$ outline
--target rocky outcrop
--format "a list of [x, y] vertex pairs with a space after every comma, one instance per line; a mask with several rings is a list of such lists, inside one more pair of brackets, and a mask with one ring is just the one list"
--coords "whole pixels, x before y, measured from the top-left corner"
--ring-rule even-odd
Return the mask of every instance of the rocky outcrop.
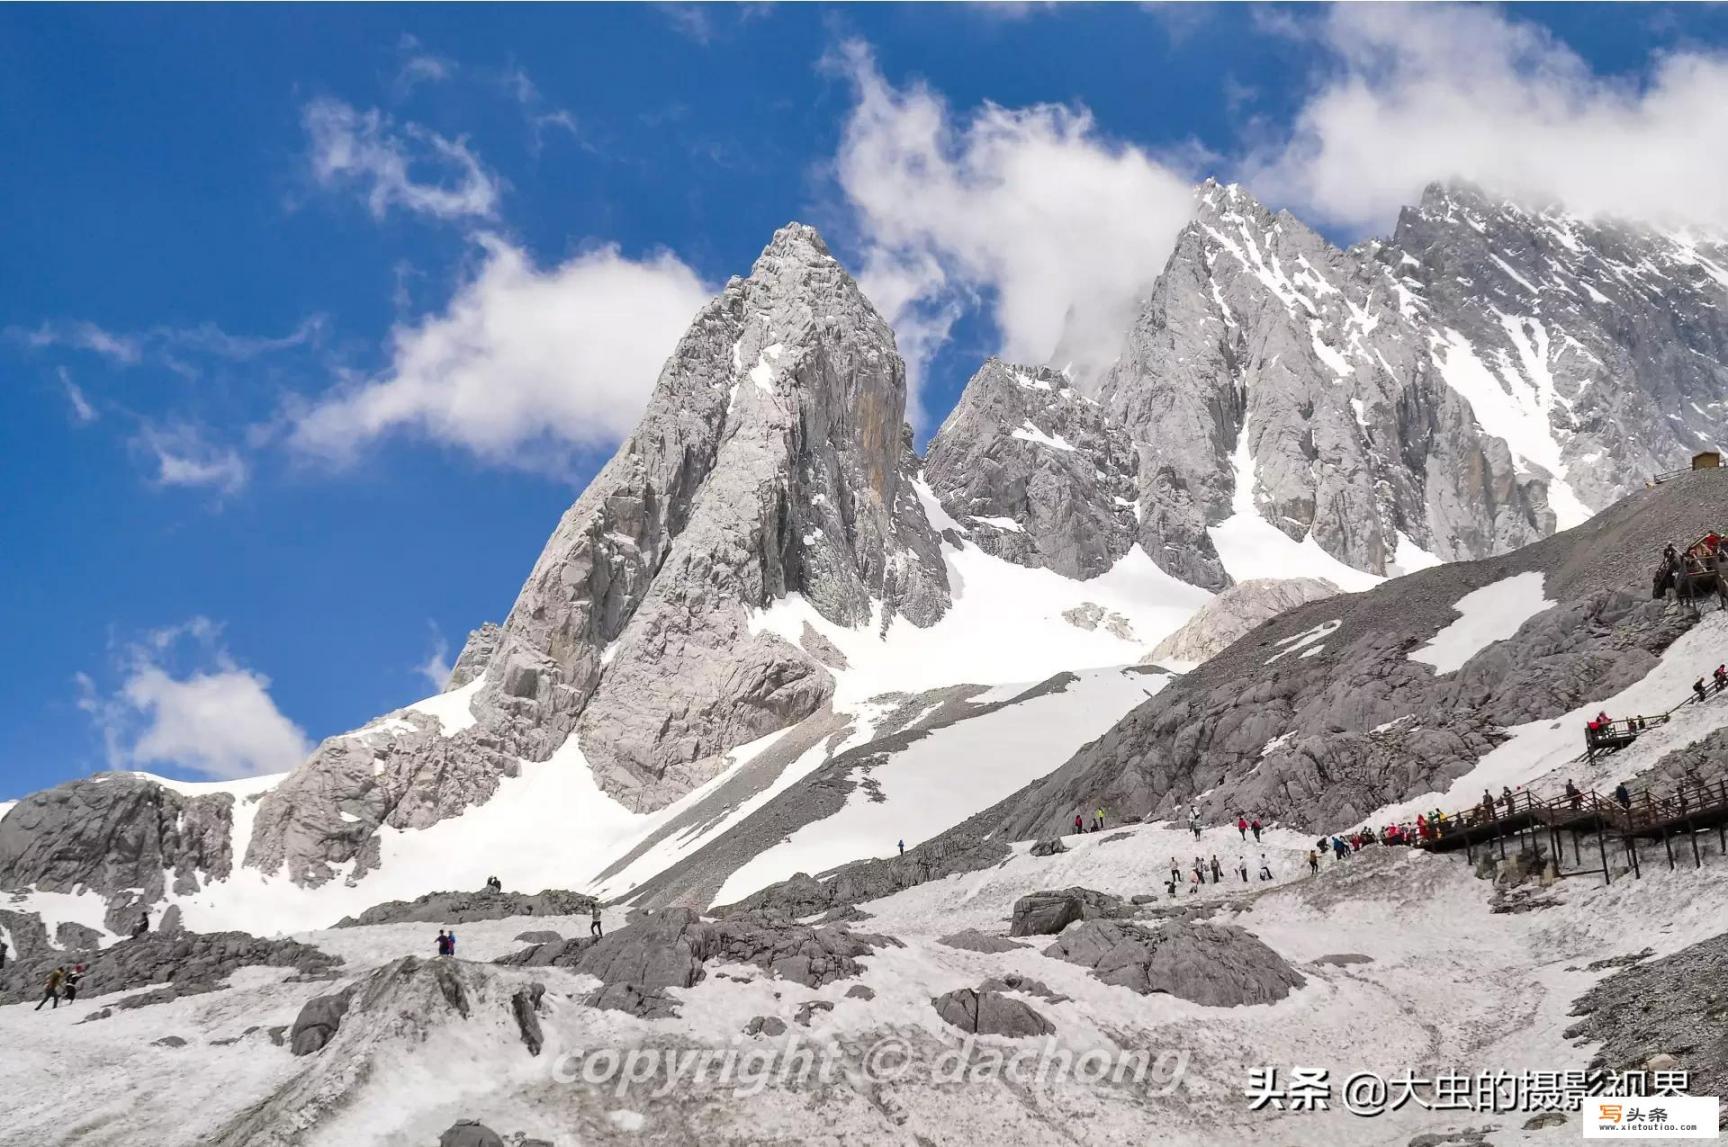
[[544, 1044], [544, 1034], [538, 1018], [541, 1004], [545, 991], [545, 984], [536, 982], [515, 991], [511, 998], [511, 1010], [524, 1044], [532, 1055], [538, 1056]]
[[304, 976], [323, 976], [340, 967], [343, 961], [308, 945], [288, 939], [261, 939], [241, 932], [160, 934], [147, 933], [99, 950], [69, 951], [48, 947], [38, 922], [35, 930], [13, 926], [20, 913], [0, 913], [0, 920], [12, 933], [19, 949], [0, 972], [0, 1001], [13, 1002], [39, 997], [43, 980], [54, 966], [84, 963], [88, 969], [80, 991], [85, 998], [157, 985], [167, 986], [151, 1003], [223, 988], [230, 974], [241, 967], [263, 966], [290, 969]]
[[997, 991], [982, 991], [971, 989], [960, 989], [933, 999], [931, 1004], [944, 1021], [964, 1032], [983, 1035], [998, 1035], [1016, 1038], [1053, 1034], [1056, 1029], [1047, 1019], [1024, 1002]]
[[559, 522], [504, 623], [475, 631], [437, 705], [403, 711], [351, 735], [324, 741], [313, 758], [264, 798], [245, 863], [314, 885], [351, 860], [357, 877], [378, 865], [377, 829], [424, 827], [488, 799], [521, 759], [544, 760], [575, 735], [602, 789], [635, 810], [656, 809], [713, 777], [728, 750], [798, 721], [819, 709], [832, 693], [831, 650], [809, 650], [750, 624], [751, 613], [794, 593], [834, 624], [931, 624], [948, 608], [948, 587], [938, 539], [912, 486], [917, 463], [904, 419], [905, 376], [891, 332], [812, 229], [794, 224], [779, 231], [746, 279], [735, 279], [697, 315], [664, 367], [639, 426]]
[[881, 947], [899, 945], [890, 937], [853, 933], [844, 928], [810, 926], [759, 913], [742, 913], [707, 921], [689, 908], [640, 913], [630, 924], [599, 939], [577, 939], [554, 945], [537, 945], [501, 958], [497, 963], [518, 966], [562, 966], [597, 977], [606, 985], [627, 985], [644, 991], [691, 987], [703, 979], [707, 962], [756, 965], [776, 977], [815, 987], [857, 975], [862, 969], [857, 960]]
[[1153, 932], [1130, 924], [1108, 921], [1089, 921], [1064, 933], [1044, 954], [1089, 968], [1094, 976], [1105, 983], [1125, 987], [1142, 994], [1166, 993], [1201, 1004], [1224, 1007], [1277, 1002], [1306, 981], [1281, 957], [1242, 928], [1172, 920]]
[[1137, 455], [1126, 431], [1059, 373], [1046, 369], [1013, 366], [992, 358], [976, 373], [930, 445], [924, 476], [945, 510], [961, 524], [972, 541], [987, 552], [1022, 565], [1047, 568], [1065, 576], [1086, 579], [1105, 572], [1128, 551], [1136, 536], [1135, 504]]
[[129, 934], [143, 905], [160, 899], [170, 890], [184, 895], [198, 891], [206, 881], [225, 879], [232, 869], [231, 835], [234, 797], [226, 793], [188, 797], [148, 778], [129, 773], [103, 773], [35, 793], [12, 806], [0, 820], [0, 889], [34, 888], [51, 892], [93, 891], [110, 898], [109, 929]]
[[1220, 652], [1267, 621], [1300, 605], [1334, 596], [1340, 591], [1336, 585], [1324, 579], [1270, 577], [1242, 581], [1220, 592], [1181, 627], [1163, 639], [1146, 659], [1144, 663], [1171, 662], [1200, 663]]
[[483, 891], [477, 892], [431, 892], [410, 901], [390, 901], [366, 909], [357, 916], [345, 917], [336, 924], [337, 928], [410, 922], [452, 924], [525, 916], [588, 916], [595, 905], [595, 897], [565, 890], [551, 889], [534, 894]]

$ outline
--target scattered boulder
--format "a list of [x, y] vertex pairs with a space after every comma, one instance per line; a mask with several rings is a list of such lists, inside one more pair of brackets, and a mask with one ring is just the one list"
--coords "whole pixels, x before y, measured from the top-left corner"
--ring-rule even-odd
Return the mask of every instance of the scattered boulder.
[[1311, 962], [1318, 965], [1344, 966], [1370, 963], [1374, 962], [1373, 958], [1364, 954], [1352, 953], [1325, 954]]
[[968, 1033], [1022, 1037], [1052, 1034], [1056, 1029], [1045, 1018], [1025, 1003], [996, 991], [980, 991], [972, 989], [960, 989], [932, 999], [932, 1005], [944, 1021]]
[[1660, 1052], [1646, 1059], [1644, 1066], [1647, 1071], [1671, 1071], [1680, 1069], [1680, 1060], [1674, 1055], [1664, 1052]]
[[835, 1006], [830, 1002], [817, 1000], [806, 1002], [799, 1007], [794, 1019], [799, 1025], [808, 1027], [817, 1013], [832, 1011]]
[[868, 1001], [876, 998], [876, 993], [866, 985], [859, 984], [849, 987], [845, 994], [845, 998], [855, 998]]
[[1563, 1126], [1567, 1121], [1567, 1116], [1564, 1112], [1550, 1111], [1536, 1115], [1529, 1119], [1522, 1125], [1524, 1130], [1540, 1130], [1552, 1127]]
[[168, 1035], [152, 1041], [152, 1045], [161, 1047], [172, 1048], [178, 1048], [186, 1046], [188, 1041], [184, 1038], [176, 1035]]
[[88, 1014], [81, 1018], [77, 1023], [85, 1023], [108, 1019], [112, 1016], [113, 1012], [112, 1008], [104, 1007]]
[[551, 944], [562, 944], [564, 939], [560, 933], [550, 930], [527, 930], [516, 935], [515, 941], [534, 945]]
[[785, 1021], [777, 1017], [756, 1016], [747, 1025], [744, 1030], [744, 1034], [754, 1037], [758, 1036], [777, 1037], [785, 1034], [788, 1029]]
[[174, 936], [184, 931], [181, 909], [178, 904], [171, 904], [163, 912], [155, 929], [159, 934], [167, 936]]
[[1072, 887], [1059, 891], [1037, 891], [1022, 897], [1014, 904], [1010, 936], [1055, 935], [1072, 923], [1082, 920], [1113, 919], [1132, 914], [1132, 909], [1116, 896], [1079, 887]]
[[459, 1120], [441, 1135], [438, 1147], [505, 1147], [503, 1139], [495, 1132], [485, 1125], [473, 1120]]
[[1004, 937], [991, 935], [975, 929], [970, 929], [938, 939], [938, 943], [952, 948], [989, 954], [995, 954], [1022, 949], [1029, 946]]
[[1036, 842], [1030, 851], [1030, 855], [1039, 857], [1062, 853], [1069, 851], [1060, 837], [1055, 837]]
[[538, 1017], [541, 1001], [545, 992], [545, 984], [534, 982], [512, 994], [511, 1009], [524, 1043], [532, 1056], [538, 1056], [544, 1043], [543, 1033]]
[[1090, 968], [1097, 979], [1144, 994], [1167, 993], [1204, 1005], [1224, 1007], [1277, 1002], [1307, 982], [1279, 955], [1245, 930], [1234, 926], [1172, 920], [1154, 931], [1130, 924], [1103, 920], [1083, 922], [1043, 951], [1045, 955]]

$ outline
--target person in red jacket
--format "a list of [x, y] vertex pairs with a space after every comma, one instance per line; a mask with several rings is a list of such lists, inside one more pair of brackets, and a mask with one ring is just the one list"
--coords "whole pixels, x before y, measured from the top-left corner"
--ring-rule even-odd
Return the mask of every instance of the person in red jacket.
[[1245, 842], [1248, 829], [1248, 822], [1245, 817], [1239, 814], [1237, 825], [1241, 837]]

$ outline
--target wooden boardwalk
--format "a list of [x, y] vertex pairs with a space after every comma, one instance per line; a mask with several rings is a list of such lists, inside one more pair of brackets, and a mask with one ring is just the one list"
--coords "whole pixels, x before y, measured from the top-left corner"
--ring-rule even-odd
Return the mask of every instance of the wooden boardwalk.
[[[1688, 845], [1695, 867], [1703, 863], [1696, 835], [1714, 829], [1721, 853], [1728, 854], [1728, 774], [1708, 781], [1688, 778], [1664, 796], [1645, 791], [1624, 804], [1591, 791], [1545, 799], [1528, 792], [1513, 793], [1509, 801], [1484, 802], [1454, 814], [1446, 814], [1437, 836], [1413, 842], [1415, 846], [1438, 852], [1464, 850], [1472, 861], [1478, 848], [1506, 859], [1510, 844], [1520, 853], [1540, 853], [1542, 838], [1547, 837], [1548, 851], [1562, 876], [1599, 874], [1611, 882], [1610, 847], [1623, 852], [1635, 877], [1642, 876], [1638, 842], [1661, 842], [1669, 868], [1675, 867], [1677, 841], [1683, 857]], [[1584, 868], [1584, 837], [1593, 837], [1599, 866]], [[1566, 836], [1570, 836], [1573, 871], [1566, 871]]]

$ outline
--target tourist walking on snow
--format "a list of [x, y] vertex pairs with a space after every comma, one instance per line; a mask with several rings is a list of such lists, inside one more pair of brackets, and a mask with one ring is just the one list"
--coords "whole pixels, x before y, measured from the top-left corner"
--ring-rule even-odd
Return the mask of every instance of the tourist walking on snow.
[[1085, 830], [1083, 817], [1081, 813], [1076, 813], [1074, 820], [1074, 831], [1078, 834], [1084, 834]]
[[1210, 864], [1210, 868], [1214, 884], [1221, 882], [1222, 876], [1222, 867], [1219, 860], [1215, 854], [1211, 857]]
[[1626, 785], [1622, 782], [1615, 787], [1614, 794], [1615, 801], [1621, 805], [1623, 809], [1629, 809], [1631, 802], [1631, 795]]
[[1245, 841], [1246, 839], [1248, 824], [1247, 819], [1239, 814], [1237, 825], [1241, 839]]
[[64, 1001], [70, 1004], [76, 1001], [79, 984], [85, 973], [85, 965], [79, 964], [66, 974], [63, 981], [63, 995]]
[[1318, 875], [1319, 869], [1319, 853], [1315, 850], [1310, 850], [1308, 854], [1308, 860], [1312, 875]]
[[1239, 856], [1237, 866], [1237, 870], [1243, 882], [1247, 882], [1249, 878], [1245, 858]]
[[1702, 676], [1695, 683], [1693, 687], [1696, 701], [1701, 702], [1705, 701], [1707, 696], [1706, 688]]
[[1172, 883], [1180, 882], [1181, 877], [1181, 871], [1180, 866], [1175, 857], [1170, 857], [1170, 871]]
[[1265, 853], [1260, 853], [1260, 861], [1259, 878], [1263, 881], [1269, 881], [1273, 879], [1273, 875]]
[[441, 928], [436, 939], [436, 952], [439, 957], [449, 957], [452, 953], [452, 948], [450, 938], [447, 932]]
[[1256, 843], [1259, 843], [1261, 839], [1262, 825], [1261, 819], [1257, 816], [1251, 822], [1250, 827]]
[[602, 910], [599, 900], [594, 900], [591, 911], [591, 935], [595, 937], [603, 937], [602, 916]]
[[65, 970], [63, 966], [54, 968], [46, 980], [43, 999], [36, 1006], [35, 1010], [39, 1010], [44, 1005], [52, 1001], [53, 1008], [57, 1009], [60, 997], [60, 989], [65, 976]]
[[1565, 783], [1565, 792], [1570, 808], [1576, 810], [1580, 808], [1583, 794], [1570, 778]]
[[1104, 807], [1100, 806], [1096, 810], [1096, 814], [1094, 831], [1101, 831], [1104, 826], [1105, 816]]

